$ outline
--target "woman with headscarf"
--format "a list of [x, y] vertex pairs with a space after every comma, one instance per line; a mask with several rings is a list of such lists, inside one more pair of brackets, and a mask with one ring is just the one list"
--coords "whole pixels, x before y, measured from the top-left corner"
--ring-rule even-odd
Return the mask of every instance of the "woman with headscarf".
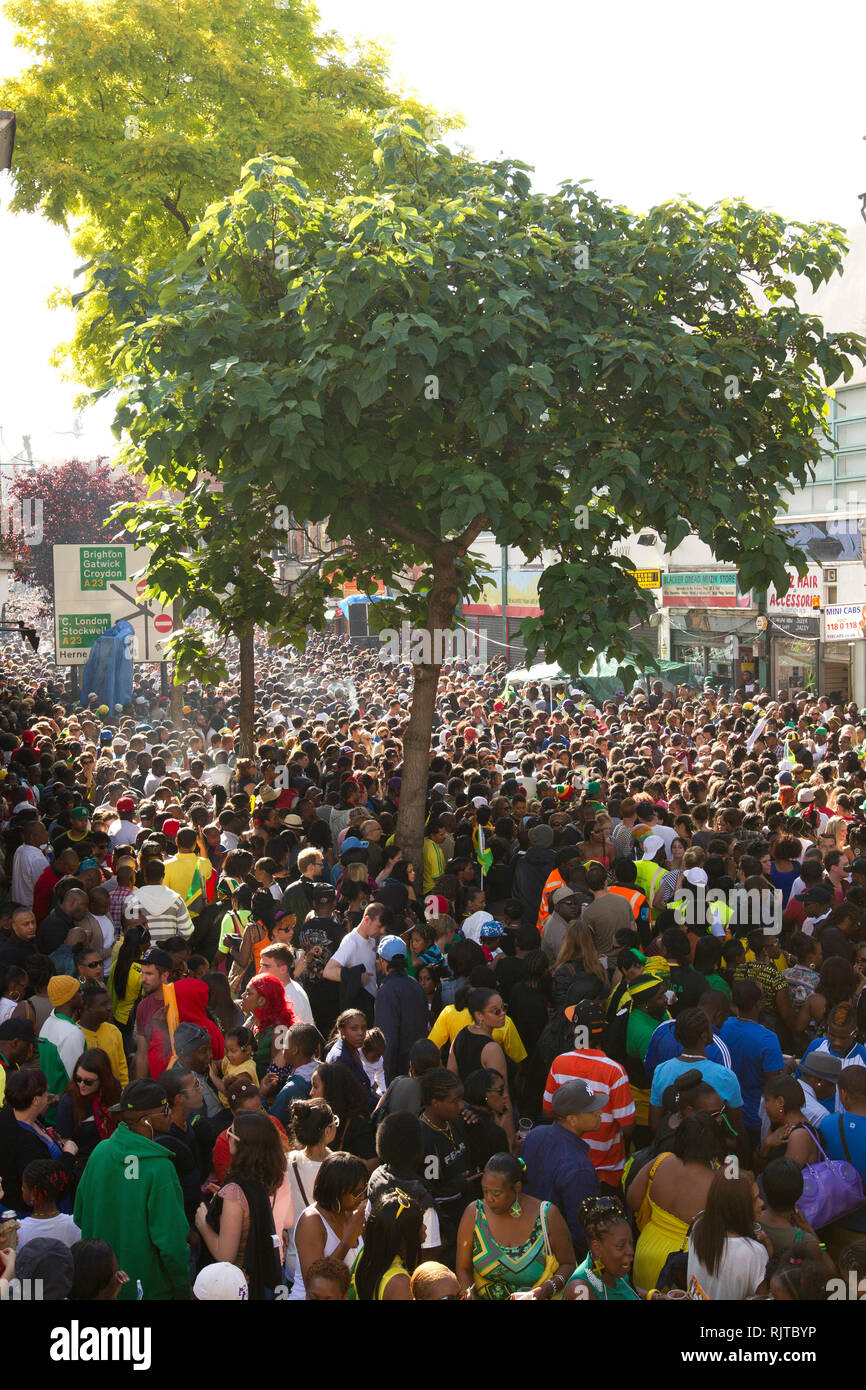
[[[175, 1061], [174, 1036], [178, 1025], [183, 1022], [192, 1023], [206, 1030], [210, 1040], [213, 1060], [220, 1061], [224, 1055], [224, 1040], [220, 1029], [207, 1014], [209, 992], [208, 985], [202, 980], [188, 976], [173, 983], [168, 980], [162, 985], [164, 1006], [154, 1018], [153, 1034], [149, 1054], [151, 1076], [158, 1075]], [[169, 1055], [166, 1059], [166, 1047]]]

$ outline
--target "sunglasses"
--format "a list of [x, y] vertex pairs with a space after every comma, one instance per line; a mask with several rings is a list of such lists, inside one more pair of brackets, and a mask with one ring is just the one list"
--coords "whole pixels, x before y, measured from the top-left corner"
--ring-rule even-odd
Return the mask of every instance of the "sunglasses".
[[86, 1078], [80, 1075], [77, 1079], [77, 1084], [81, 1087], [94, 1087], [99, 1085], [99, 1078]]

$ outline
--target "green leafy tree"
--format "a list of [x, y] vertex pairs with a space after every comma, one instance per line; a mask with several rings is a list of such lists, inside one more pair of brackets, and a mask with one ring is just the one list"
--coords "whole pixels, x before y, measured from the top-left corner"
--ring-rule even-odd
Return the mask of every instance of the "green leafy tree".
[[[369, 169], [372, 131], [384, 108], [399, 105], [420, 115], [426, 109], [390, 90], [386, 54], [374, 44], [362, 44], [352, 53], [337, 34], [317, 31], [318, 12], [308, 0], [51, 0], [10, 0], [3, 9], [16, 26], [16, 42], [35, 54], [35, 62], [18, 77], [0, 83], [0, 106], [17, 112], [13, 210], [41, 211], [50, 221], [73, 229], [72, 243], [85, 263], [109, 251], [141, 272], [163, 262], [186, 243], [192, 225], [212, 200], [235, 189], [242, 165], [260, 151], [272, 149], [293, 157], [310, 186], [325, 193], [348, 192]], [[101, 377], [114, 332], [105, 301], [86, 274], [80, 296], [74, 350], [75, 365], [82, 381]]]
[[[784, 586], [791, 553], [773, 522], [780, 488], [807, 480], [820, 449], [826, 385], [851, 372], [849, 354], [866, 357], [866, 344], [852, 335], [831, 335], [796, 306], [792, 275], [804, 274], [817, 286], [839, 268], [845, 244], [840, 228], [793, 224], [734, 200], [705, 209], [677, 201], [636, 216], [577, 183], [548, 196], [533, 191], [526, 166], [506, 160], [483, 164], [426, 142], [416, 123], [387, 126], [378, 133], [372, 191], [333, 200], [311, 192], [290, 162], [271, 155], [250, 161], [237, 191], [208, 209], [170, 269], [145, 281], [108, 264], [97, 271], [115, 317], [126, 325], [113, 382], [124, 394], [116, 425], [127, 435], [126, 463], [147, 473], [151, 488], [174, 487], [205, 513], [217, 485], [229, 550], [206, 546], [178, 558], [182, 543], [169, 508], [155, 501], [138, 511], [139, 536], [155, 549], [154, 577], [167, 594], [218, 593], [227, 563], [286, 506], [300, 523], [324, 521], [343, 553], [333, 577], [394, 583], [414, 565], [419, 577], [401, 601], [377, 606], [380, 624], [404, 617], [433, 631], [451, 629], [459, 596], [479, 593], [482, 566], [472, 547], [482, 530], [534, 557], [550, 547], [562, 557], [541, 577], [542, 618], [523, 624], [530, 657], [540, 648], [573, 670], [602, 652], [625, 656], [630, 622], [649, 608], [614, 548], [632, 531], [651, 526], [674, 548], [691, 526], [723, 561], [738, 563], [742, 587]], [[419, 855], [438, 665], [417, 665], [404, 757], [398, 836], [408, 854]], [[329, 585], [320, 568], [299, 581], [289, 603], [269, 584], [233, 595], [238, 613], [269, 628], [273, 640], [303, 642], [307, 624], [321, 625]], [[200, 660], [189, 635], [177, 650]], [[589, 525], [574, 526], [581, 506], [589, 508]]]

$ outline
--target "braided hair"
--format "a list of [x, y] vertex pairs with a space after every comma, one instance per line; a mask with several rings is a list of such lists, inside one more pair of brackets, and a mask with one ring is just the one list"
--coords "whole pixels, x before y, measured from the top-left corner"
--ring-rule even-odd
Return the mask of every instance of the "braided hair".
[[22, 1174], [22, 1186], [26, 1186], [32, 1192], [34, 1209], [52, 1205], [57, 1206], [69, 1188], [70, 1177], [59, 1162], [48, 1159], [39, 1159], [31, 1162], [26, 1166]]
[[584, 1199], [580, 1206], [580, 1221], [589, 1242], [600, 1239], [615, 1225], [621, 1223], [630, 1224], [621, 1203], [616, 1197], [594, 1196]]

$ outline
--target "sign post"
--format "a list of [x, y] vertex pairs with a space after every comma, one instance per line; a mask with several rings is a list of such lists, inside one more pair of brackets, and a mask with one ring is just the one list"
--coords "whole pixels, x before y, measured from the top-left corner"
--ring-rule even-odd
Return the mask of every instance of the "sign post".
[[141, 598], [147, 582], [143, 577], [150, 555], [149, 549], [130, 545], [94, 544], [90, 545], [57, 545], [53, 547], [55, 591], [55, 660], [59, 665], [85, 666], [95, 641], [119, 621], [126, 619], [133, 627], [133, 662], [166, 662], [165, 646], [175, 626], [171, 609]]

